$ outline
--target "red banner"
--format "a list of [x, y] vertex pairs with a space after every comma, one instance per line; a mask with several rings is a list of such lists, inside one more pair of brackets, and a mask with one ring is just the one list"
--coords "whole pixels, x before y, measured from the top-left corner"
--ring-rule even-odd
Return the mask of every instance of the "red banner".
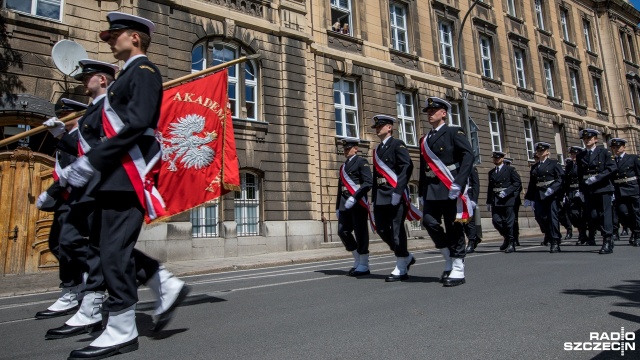
[[166, 205], [166, 217], [177, 214], [219, 197], [227, 192], [239, 190], [240, 182], [239, 169], [231, 113], [228, 107], [227, 80], [227, 69], [164, 91], [161, 114], [156, 135], [162, 146], [162, 160], [158, 180], [158, 189]]

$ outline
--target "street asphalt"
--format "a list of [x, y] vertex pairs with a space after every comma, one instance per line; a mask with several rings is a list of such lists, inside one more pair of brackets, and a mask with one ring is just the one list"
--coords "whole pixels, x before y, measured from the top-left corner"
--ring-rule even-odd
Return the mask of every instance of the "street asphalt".
[[[499, 242], [482, 243], [466, 260], [466, 285], [445, 289], [438, 281], [444, 262], [436, 249], [419, 250], [414, 253], [417, 261], [411, 268], [409, 281], [385, 284], [384, 279], [394, 267], [395, 258], [388, 254], [371, 256], [372, 275], [359, 278], [344, 276], [352, 261], [339, 259], [291, 265], [183, 277], [193, 289], [167, 328], [157, 334], [150, 333], [152, 306], [149, 290], [141, 287], [137, 315], [140, 349], [112, 359], [500, 359], [640, 359], [639, 340], [628, 341], [624, 356], [618, 351], [567, 351], [565, 343], [590, 342], [590, 333], [620, 333], [622, 327], [629, 337], [640, 337], [640, 285], [638, 261], [640, 250], [620, 240], [611, 255], [598, 255], [599, 247], [578, 247], [569, 242], [560, 254], [550, 254], [547, 247], [539, 246], [540, 238], [528, 238], [515, 254], [498, 252]], [[32, 320], [36, 311], [44, 309], [56, 299], [56, 292], [0, 298], [0, 359], [65, 359], [71, 350], [88, 345], [98, 333], [59, 340], [43, 340], [47, 329], [62, 325], [65, 319]]]

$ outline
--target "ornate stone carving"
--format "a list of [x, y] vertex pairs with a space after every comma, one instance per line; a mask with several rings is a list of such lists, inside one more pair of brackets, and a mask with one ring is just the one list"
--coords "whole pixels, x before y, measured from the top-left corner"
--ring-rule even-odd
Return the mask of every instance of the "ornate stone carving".
[[23, 164], [28, 163], [30, 168], [34, 168], [35, 159], [33, 155], [33, 151], [28, 147], [21, 146], [16, 148], [13, 153], [10, 157], [11, 161], [11, 167], [16, 167], [16, 164], [19, 162]]
[[208, 2], [221, 6], [226, 7], [232, 10], [237, 11], [253, 16], [261, 18], [265, 18], [265, 0], [205, 0]]

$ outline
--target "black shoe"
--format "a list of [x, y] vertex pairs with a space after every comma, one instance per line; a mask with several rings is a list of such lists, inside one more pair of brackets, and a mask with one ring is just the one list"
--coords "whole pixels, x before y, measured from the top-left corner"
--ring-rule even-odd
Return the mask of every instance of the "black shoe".
[[139, 345], [137, 336], [136, 338], [132, 340], [125, 343], [111, 346], [107, 347], [99, 347], [89, 346], [79, 349], [72, 351], [70, 355], [67, 360], [94, 359], [102, 359], [118, 354], [122, 354], [130, 352], [137, 350]]
[[367, 271], [354, 271], [349, 274], [349, 276], [354, 277], [369, 275], [370, 275], [370, 270], [365, 270]]
[[604, 240], [603, 243], [602, 247], [599, 252], [599, 254], [611, 254], [613, 251], [611, 244], [611, 240]]
[[394, 275], [392, 274], [385, 278], [385, 282], [392, 282], [408, 280], [409, 277], [408, 274], [398, 275]]
[[170, 321], [175, 310], [180, 303], [182, 303], [187, 296], [190, 291], [191, 290], [189, 286], [185, 284], [180, 291], [180, 292], [173, 304], [163, 313], [158, 316], [151, 330], [155, 332], [161, 331]]
[[630, 245], [633, 245], [635, 240], [636, 239], [634, 235], [632, 235], [630, 236], [628, 241]]
[[451, 270], [449, 271], [443, 271], [443, 273], [442, 274], [439, 282], [441, 283], [445, 283], [444, 282], [449, 276], [451, 272]]
[[558, 243], [554, 241], [550, 246], [550, 253], [556, 253], [560, 252], [560, 249]]
[[544, 241], [540, 243], [540, 245], [545, 246], [549, 246], [549, 242], [548, 241]]
[[473, 245], [475, 245], [473, 240], [469, 240], [467, 245], [465, 249], [465, 251], [467, 254], [474, 253], [474, 250], [476, 246]]
[[482, 242], [482, 239], [478, 237], [477, 237], [475, 241], [474, 240], [474, 245], [473, 247], [474, 249], [478, 247], [476, 246], [480, 245], [478, 244]]
[[573, 230], [569, 229], [568, 228], [567, 233], [564, 239], [566, 240], [571, 239], [573, 234], [572, 235], [572, 231]]
[[465, 278], [458, 278], [456, 279], [448, 277], [444, 280], [443, 285], [445, 287], [451, 287], [461, 285], [465, 283]]
[[632, 246], [635, 247], [640, 247], [640, 239], [637, 238], [633, 241]]
[[624, 236], [629, 235], [629, 231], [628, 228], [624, 227], [621, 233], [619, 234], [622, 236]]
[[617, 241], [621, 240], [620, 239], [618, 234], [613, 234], [612, 239], [613, 242]]
[[79, 308], [79, 304], [74, 307], [69, 309], [58, 311], [46, 310], [37, 312], [35, 316], [35, 319], [46, 319], [63, 316], [68, 314], [75, 313]]
[[507, 253], [512, 253], [516, 251], [515, 246], [515, 241], [514, 241], [510, 243], [510, 245], [506, 248], [504, 252]]
[[57, 328], [49, 329], [45, 335], [45, 339], [49, 340], [65, 338], [101, 330], [103, 329], [101, 321], [95, 323], [87, 325], [75, 326], [70, 326], [65, 324], [62, 326]]
[[509, 241], [506, 239], [504, 239], [503, 243], [500, 247], [499, 249], [502, 251], [506, 250], [509, 245]]
[[519, 240], [520, 239], [516, 239], [515, 241], [515, 245], [517, 246], [521, 246]]
[[351, 269], [349, 270], [347, 275], [350, 276], [354, 276], [352, 275], [356, 268], [355, 267], [351, 267], [353, 268], [349, 268]]
[[416, 262], [415, 258], [412, 254], [412, 258], [411, 260], [407, 265], [407, 272], [410, 269], [411, 265], [415, 264]]

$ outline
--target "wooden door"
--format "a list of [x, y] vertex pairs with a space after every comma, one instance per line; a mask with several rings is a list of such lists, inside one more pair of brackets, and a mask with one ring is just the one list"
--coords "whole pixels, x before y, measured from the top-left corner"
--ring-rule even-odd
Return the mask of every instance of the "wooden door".
[[26, 147], [20, 147], [13, 151], [0, 152], [0, 275], [33, 273], [57, 267], [57, 261], [48, 248], [48, 236], [54, 213], [39, 211], [34, 204], [40, 193], [46, 190], [53, 181], [52, 174], [54, 159], [46, 155], [34, 152]]

